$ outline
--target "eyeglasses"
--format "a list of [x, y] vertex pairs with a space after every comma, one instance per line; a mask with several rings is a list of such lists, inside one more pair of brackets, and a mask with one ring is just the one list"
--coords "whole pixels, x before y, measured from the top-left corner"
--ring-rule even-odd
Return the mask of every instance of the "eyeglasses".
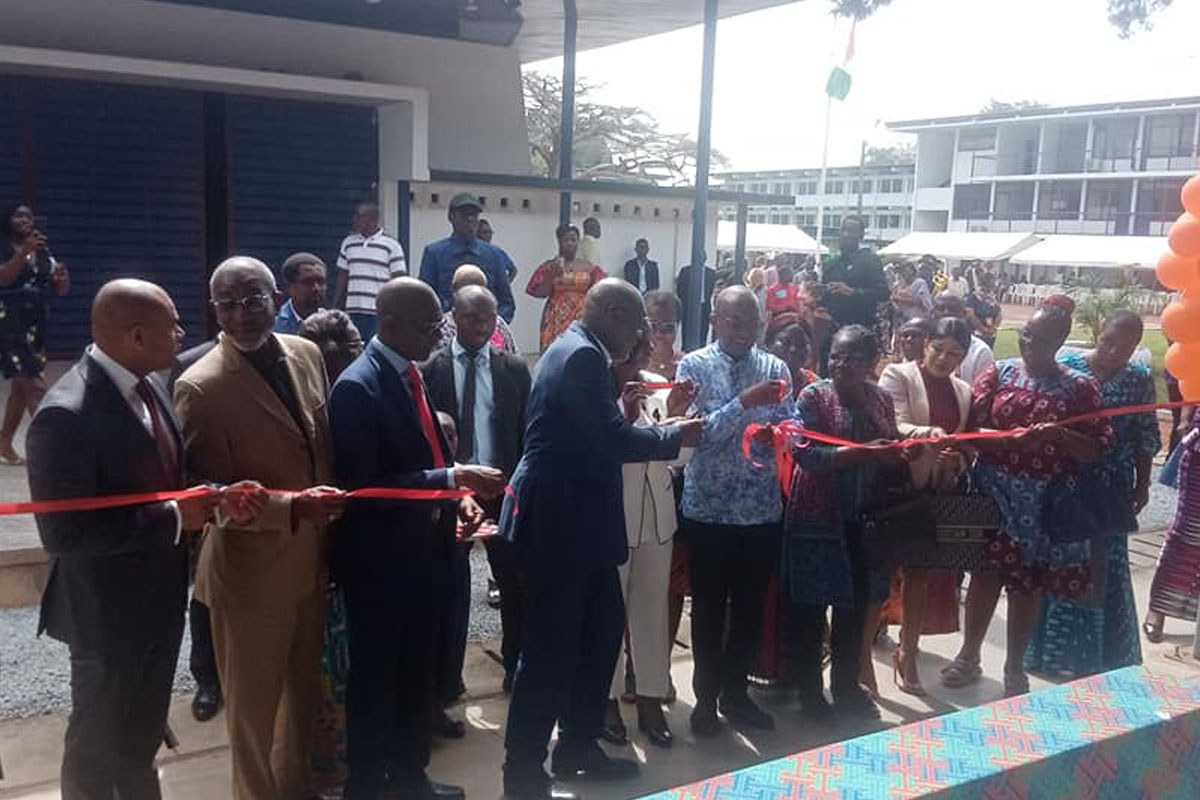
[[270, 300], [270, 295], [263, 293], [257, 293], [238, 299], [224, 299], [211, 301], [211, 305], [220, 313], [231, 313], [240, 307], [243, 312], [253, 313], [265, 310]]
[[678, 323], [673, 321], [661, 321], [651, 323], [650, 327], [653, 332], [663, 334], [676, 332], [678, 327]]

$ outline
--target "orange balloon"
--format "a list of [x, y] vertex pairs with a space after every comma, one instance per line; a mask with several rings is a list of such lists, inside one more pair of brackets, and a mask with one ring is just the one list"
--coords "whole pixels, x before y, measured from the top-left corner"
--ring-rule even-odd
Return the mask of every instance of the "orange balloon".
[[1162, 313], [1161, 318], [1162, 331], [1167, 338], [1173, 342], [1188, 343], [1200, 341], [1200, 293], [1185, 292], [1180, 299], [1169, 304]]
[[1167, 251], [1159, 258], [1156, 268], [1156, 275], [1159, 282], [1165, 287], [1171, 290], [1177, 291], [1200, 287], [1200, 259], [1194, 258], [1184, 258], [1171, 251]]
[[1200, 217], [1200, 173], [1187, 180], [1183, 186], [1181, 192], [1181, 200], [1184, 210]]
[[1190, 382], [1194, 385], [1200, 386], [1200, 341], [1190, 343], [1174, 343], [1168, 348], [1165, 358], [1166, 369], [1177, 379], [1182, 382]]
[[1183, 258], [1192, 258], [1200, 256], [1200, 218], [1190, 212], [1184, 212], [1172, 225], [1168, 233], [1168, 243], [1172, 251]]
[[1200, 402], [1200, 383], [1189, 381], [1179, 381], [1179, 391], [1185, 401], [1194, 402]]

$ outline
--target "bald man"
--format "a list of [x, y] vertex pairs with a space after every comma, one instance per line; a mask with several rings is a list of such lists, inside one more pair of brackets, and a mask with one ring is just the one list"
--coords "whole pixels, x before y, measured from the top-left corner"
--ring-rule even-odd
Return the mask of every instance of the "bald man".
[[[360, 499], [349, 505], [337, 535], [339, 574], [347, 606], [350, 658], [347, 693], [348, 765], [347, 800], [374, 800], [386, 784], [407, 800], [461, 800], [463, 789], [431, 782], [427, 775], [435, 698], [435, 667], [441, 608], [449, 601], [457, 515], [471, 530], [482, 518], [480, 507], [469, 498], [456, 502], [408, 502]], [[408, 277], [387, 282], [376, 297], [380, 328], [361, 356], [342, 372], [332, 391], [330, 409], [338, 485], [347, 490], [369, 487], [428, 489], [467, 488], [487, 500], [503, 490], [503, 473], [489, 466], [458, 465], [435, 418], [435, 410], [418, 365], [428, 359], [440, 339], [444, 316], [437, 296], [427, 284]]]
[[[101, 510], [37, 515], [36, 522], [43, 545], [50, 556], [49, 576], [43, 597], [39, 629], [70, 647], [72, 711], [67, 730], [61, 776], [62, 797], [68, 800], [161, 797], [153, 759], [163, 738], [181, 636], [187, 591], [187, 555], [183, 532], [201, 530], [215, 503], [214, 495]], [[176, 490], [183, 488], [183, 447], [171, 405], [155, 373], [171, 368], [183, 334], [172, 299], [159, 286], [136, 279], [106, 283], [95, 296], [92, 315], [93, 342], [80, 360], [49, 390], [28, 431], [28, 468], [31, 496], [34, 501]]]
[[[452, 284], [454, 293], [467, 286], [488, 287], [487, 277], [481, 268], [472, 264], [464, 264], [455, 271]], [[513, 355], [519, 354], [511, 328], [501, 315], [497, 314], [495, 326], [490, 338], [490, 343], [502, 352]], [[444, 323], [440, 348], [447, 348], [451, 346], [456, 337], [456, 325], [453, 306], [444, 315]]]
[[280, 294], [271, 271], [258, 259], [237, 256], [220, 264], [211, 276], [210, 295], [221, 332], [217, 346], [184, 372], [175, 383], [175, 402], [183, 428], [189, 474], [221, 483], [250, 479], [272, 489], [295, 490], [297, 494], [271, 494], [249, 520], [222, 520], [210, 528], [200, 554], [195, 583], [196, 596], [210, 608], [215, 655], [226, 704], [226, 720], [231, 748], [234, 797], [238, 800], [288, 800], [311, 797], [311, 752], [313, 726], [320, 698], [318, 664], [323, 644], [325, 597], [327, 589], [326, 526], [341, 512], [342, 493], [321, 486], [331, 481], [331, 441], [325, 409], [328, 386], [321, 353], [313, 343], [299, 337], [272, 333]]
[[515, 800], [545, 800], [570, 796], [555, 786], [543, 768], [552, 731], [557, 723], [560, 737], [550, 766], [558, 778], [620, 779], [637, 775], [637, 762], [609, 757], [597, 744], [624, 627], [624, 608], [617, 566], [628, 559], [621, 471], [622, 463], [675, 459], [682, 445], [693, 445], [701, 434], [698, 420], [653, 427], [634, 427], [619, 408], [611, 364], [626, 359], [648, 326], [642, 298], [636, 287], [613, 277], [599, 282], [588, 291], [583, 320], [572, 324], [543, 354], [531, 391], [524, 454], [510, 483], [500, 520], [501, 533], [515, 544], [528, 582], [528, 614], [524, 645], [515, 681], [506, 732], [505, 793]]

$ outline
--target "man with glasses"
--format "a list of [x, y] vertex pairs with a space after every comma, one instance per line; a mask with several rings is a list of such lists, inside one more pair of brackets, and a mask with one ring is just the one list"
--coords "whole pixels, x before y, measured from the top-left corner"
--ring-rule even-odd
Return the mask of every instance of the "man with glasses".
[[232, 754], [233, 796], [239, 800], [311, 797], [312, 731], [320, 699], [318, 665], [324, 640], [326, 527], [341, 513], [345, 495], [324, 485], [331, 479], [330, 433], [325, 411], [327, 384], [320, 350], [308, 340], [272, 332], [279, 295], [272, 272], [258, 259], [234, 256], [216, 267], [209, 291], [221, 331], [217, 346], [181, 375], [174, 386], [175, 403], [181, 422], [188, 473], [196, 479], [229, 485], [245, 478], [275, 490], [295, 490], [295, 495], [253, 491], [257, 511], [242, 523], [222, 518], [209, 529], [197, 566], [196, 596], [210, 608], [214, 649], [226, 706], [226, 719]]
[[683, 355], [675, 347], [682, 308], [679, 299], [673, 293], [663, 290], [649, 291], [644, 298], [650, 330], [650, 355], [649, 370], [670, 380], [674, 379], [678, 364]]
[[711, 319], [717, 341], [682, 358], [675, 379], [698, 385], [694, 409], [704, 421], [702, 440], [684, 471], [681, 532], [690, 554], [695, 705], [690, 724], [697, 736], [712, 736], [720, 730], [718, 711], [736, 728], [773, 729], [774, 719], [747, 697], [746, 674], [759, 644], [765, 589], [777, 560], [782, 512], [781, 491], [772, 456], [760, 447], [757, 466], [742, 454], [742, 437], [748, 423], [775, 423], [790, 416], [792, 394], [789, 370], [783, 361], [756, 346], [762, 324], [758, 301], [748, 286], [728, 286], [717, 297]]

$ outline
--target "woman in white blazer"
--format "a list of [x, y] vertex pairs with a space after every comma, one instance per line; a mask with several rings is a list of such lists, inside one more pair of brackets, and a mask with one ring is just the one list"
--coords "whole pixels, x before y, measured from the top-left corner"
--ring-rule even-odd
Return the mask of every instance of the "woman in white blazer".
[[[922, 438], [960, 432], [967, 427], [972, 394], [970, 385], [954, 375], [971, 345], [971, 329], [964, 320], [948, 317], [938, 320], [921, 360], [888, 365], [878, 382], [893, 398], [899, 431], [905, 438]], [[899, 648], [893, 653], [894, 677], [900, 690], [916, 695], [924, 695], [916, 664], [919, 638], [922, 633], [948, 633], [958, 631], [958, 601], [957, 576], [951, 572], [904, 569], [900, 571], [901, 632]], [[954, 486], [966, 467], [964, 456], [955, 450], [938, 451], [928, 448], [921, 456], [910, 463], [914, 485], [918, 488]]]
[[[674, 741], [661, 706], [668, 693], [670, 671], [669, 586], [673, 544], [677, 523], [671, 468], [686, 461], [692, 451], [686, 448], [675, 461], [634, 462], [623, 465], [624, 504], [629, 551], [628, 561], [618, 569], [626, 605], [628, 646], [616, 665], [602, 737], [618, 745], [628, 740], [617, 701], [624, 689], [625, 658], [632, 660], [636, 676], [638, 727], [655, 746], [670, 747]], [[649, 361], [649, 341], [645, 338], [632, 352], [627, 362], [614, 364], [613, 371], [621, 391], [626, 416], [638, 426], [658, 425], [671, 416], [684, 413], [695, 393], [685, 386], [669, 391], [645, 392], [643, 384], [665, 382], [666, 378], [644, 370]]]

